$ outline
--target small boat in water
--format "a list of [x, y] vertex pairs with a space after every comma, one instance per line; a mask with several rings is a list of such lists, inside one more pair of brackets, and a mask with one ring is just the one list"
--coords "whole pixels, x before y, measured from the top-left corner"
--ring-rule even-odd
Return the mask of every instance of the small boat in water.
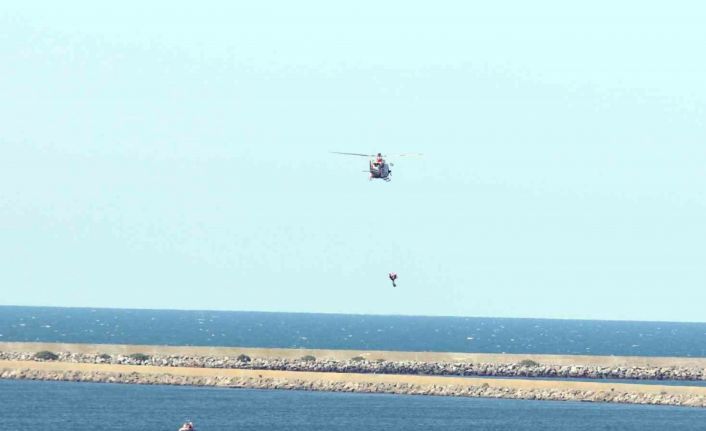
[[196, 431], [192, 422], [188, 421], [189, 422], [185, 422], [178, 431]]

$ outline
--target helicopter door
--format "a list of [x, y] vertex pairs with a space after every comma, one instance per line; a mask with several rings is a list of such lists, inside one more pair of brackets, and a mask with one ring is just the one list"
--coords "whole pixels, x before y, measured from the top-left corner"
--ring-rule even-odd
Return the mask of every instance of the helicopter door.
[[381, 168], [377, 166], [376, 167], [372, 161], [370, 163], [370, 172], [375, 178], [380, 177], [381, 172]]

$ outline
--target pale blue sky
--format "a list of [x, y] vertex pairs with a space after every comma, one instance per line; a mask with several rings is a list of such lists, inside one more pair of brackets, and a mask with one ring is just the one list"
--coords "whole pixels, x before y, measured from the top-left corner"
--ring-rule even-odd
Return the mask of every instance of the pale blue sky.
[[[704, 8], [700, 2], [591, 2], [578, 6], [559, 1], [513, 2], [348, 2], [198, 2], [186, 7], [173, 2], [64, 3], [19, 1], [2, 4], [0, 18], [0, 304], [487, 316], [706, 321], [703, 305], [706, 301], [706, 78]], [[392, 183], [367, 182], [366, 161], [332, 155], [328, 151], [425, 153], [424, 159], [397, 160]], [[390, 270], [399, 273], [399, 288], [392, 289], [386, 275]]]

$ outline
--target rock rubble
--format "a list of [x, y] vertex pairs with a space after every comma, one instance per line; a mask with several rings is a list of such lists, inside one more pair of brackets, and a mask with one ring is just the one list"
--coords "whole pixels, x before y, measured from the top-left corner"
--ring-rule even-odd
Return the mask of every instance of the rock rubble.
[[[97, 363], [131, 365], [149, 365], [167, 367], [184, 367], [294, 371], [418, 375], [446, 376], [505, 377], [536, 378], [558, 378], [661, 380], [692, 381], [706, 381], [706, 370], [701, 368], [669, 367], [609, 367], [574, 365], [549, 365], [545, 364], [525, 365], [518, 363], [477, 363], [423, 362], [409, 361], [397, 362], [381, 360], [374, 361], [364, 360], [310, 360], [255, 358], [249, 361], [240, 360], [236, 357], [173, 355], [154, 355], [145, 360], [136, 359], [126, 355], [106, 355], [59, 352], [57, 361], [76, 363]], [[34, 352], [0, 352], [0, 360], [37, 360]]]
[[613, 391], [565, 390], [543, 388], [515, 389], [504, 387], [493, 387], [486, 384], [475, 386], [443, 385], [423, 385], [407, 383], [394, 383], [348, 382], [320, 380], [315, 381], [275, 378], [178, 376], [169, 374], [119, 373], [92, 371], [87, 372], [67, 371], [52, 371], [29, 369], [0, 369], [0, 379], [21, 379], [55, 381], [64, 381], [161, 385], [215, 386], [237, 388], [302, 390], [313, 391], [375, 393], [444, 396], [543, 400], [600, 402], [702, 407], [706, 407], [706, 397], [700, 395], [682, 394], [669, 394], [633, 393]]

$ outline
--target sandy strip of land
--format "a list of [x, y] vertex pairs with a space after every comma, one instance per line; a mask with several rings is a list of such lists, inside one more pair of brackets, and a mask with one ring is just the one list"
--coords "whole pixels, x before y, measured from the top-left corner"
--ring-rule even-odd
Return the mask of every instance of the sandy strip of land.
[[524, 379], [503, 379], [464, 377], [446, 377], [430, 376], [330, 373], [234, 369], [221, 369], [145, 366], [56, 362], [16, 361], [0, 361], [0, 370], [29, 370], [88, 373], [92, 372], [115, 373], [146, 375], [167, 375], [193, 377], [242, 377], [256, 379], [274, 379], [309, 382], [376, 383], [449, 386], [468, 387], [486, 385], [492, 388], [504, 388], [516, 390], [543, 389], [569, 391], [573, 390], [590, 391], [612, 391], [636, 394], [664, 394], [706, 396], [706, 387], [631, 384], [615, 383], [583, 382], [556, 380]]
[[508, 354], [463, 353], [445, 352], [411, 352], [389, 351], [305, 349], [290, 349], [231, 347], [169, 346], [98, 344], [36, 343], [1, 342], [0, 351], [13, 352], [35, 352], [45, 350], [56, 352], [95, 353], [106, 353], [111, 355], [141, 353], [152, 355], [235, 356], [242, 354], [255, 358], [279, 358], [298, 359], [305, 355], [311, 355], [319, 359], [348, 360], [357, 356], [372, 360], [383, 359], [388, 361], [453, 362], [488, 363], [515, 363], [527, 359], [546, 365], [571, 366], [575, 365], [611, 367], [678, 367], [706, 369], [706, 358], [664, 357], [614, 356], [568, 355]]

